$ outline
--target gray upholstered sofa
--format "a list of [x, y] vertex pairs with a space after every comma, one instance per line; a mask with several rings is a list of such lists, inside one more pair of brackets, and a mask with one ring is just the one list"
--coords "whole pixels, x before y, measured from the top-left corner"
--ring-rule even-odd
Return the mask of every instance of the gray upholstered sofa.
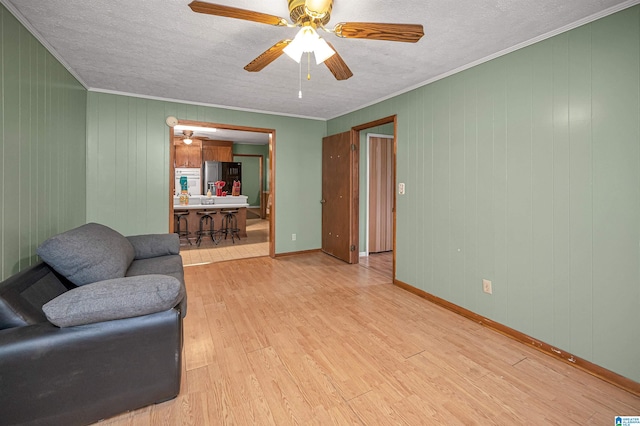
[[177, 234], [161, 234], [126, 237], [107, 227], [92, 223], [55, 236], [44, 242], [36, 251], [43, 261], [11, 277], [0, 284], [0, 412], [0, 423], [4, 425], [23, 424], [87, 424], [130, 410], [177, 397], [180, 388], [182, 356], [182, 320], [186, 313], [186, 297], [182, 260], [179, 254], [179, 243]]

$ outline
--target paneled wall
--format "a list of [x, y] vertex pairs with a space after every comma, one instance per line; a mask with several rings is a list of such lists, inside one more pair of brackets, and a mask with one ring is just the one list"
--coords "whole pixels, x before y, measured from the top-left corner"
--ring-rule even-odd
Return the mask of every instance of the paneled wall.
[[[637, 315], [640, 295], [640, 6], [636, 6], [373, 106], [329, 121], [328, 134], [338, 133], [355, 125], [398, 113], [398, 182], [406, 182], [406, 195], [398, 197], [397, 228], [397, 279], [551, 344], [632, 379], [640, 382], [640, 329]], [[493, 280], [493, 296], [482, 293], [481, 279]]]
[[35, 249], [43, 241], [50, 236], [85, 223], [85, 178], [86, 90], [13, 16], [4, 6], [0, 5], [0, 91], [2, 99], [0, 108], [0, 280], [5, 278], [32, 264], [37, 260]]
[[[322, 121], [261, 114], [94, 92], [89, 92], [87, 120], [87, 220], [106, 224], [126, 235], [144, 233], [167, 232], [169, 225], [169, 129], [165, 123], [166, 116], [174, 116], [183, 119], [270, 129], [276, 129], [276, 253], [315, 249], [320, 247], [321, 208], [319, 203], [321, 190], [321, 146], [319, 142], [326, 133], [326, 123]], [[297, 233], [297, 241], [291, 241], [290, 235]]]

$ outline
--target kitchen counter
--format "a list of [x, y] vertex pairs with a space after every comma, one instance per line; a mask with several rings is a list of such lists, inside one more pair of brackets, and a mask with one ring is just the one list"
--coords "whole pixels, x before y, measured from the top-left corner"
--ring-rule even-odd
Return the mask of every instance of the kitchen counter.
[[[248, 207], [249, 205], [247, 202], [248, 196], [243, 195], [237, 196], [214, 196], [208, 197], [205, 195], [193, 195], [189, 197], [189, 205], [181, 205], [180, 202], [179, 196], [174, 196], [173, 200], [174, 202], [174, 209], [189, 209], [228, 208], [235, 208]], [[213, 204], [206, 204], [202, 202], [205, 201]]]
[[[194, 245], [198, 236], [197, 232], [200, 226], [200, 219], [203, 217], [197, 213], [202, 211], [213, 212], [214, 230], [218, 231], [223, 228], [223, 222], [224, 214], [219, 210], [224, 209], [232, 209], [237, 210], [236, 216], [239, 235], [242, 239], [247, 237], [246, 228], [246, 212], [249, 205], [246, 203], [237, 203], [238, 200], [231, 200], [230, 197], [219, 197], [226, 198], [227, 203], [215, 204], [194, 204], [184, 205], [174, 204], [174, 212], [188, 212], [187, 220], [188, 222], [189, 239]], [[203, 237], [201, 247], [212, 247], [213, 243], [209, 237]], [[209, 223], [203, 223], [203, 229], [209, 229]], [[196, 201], [195, 197], [190, 199], [190, 202]], [[230, 236], [226, 241], [231, 243]], [[236, 203], [229, 203], [229, 201], [236, 201]], [[174, 230], [177, 229], [174, 224]]]
[[179, 205], [174, 205], [174, 210], [189, 210], [196, 209], [200, 210], [219, 209], [223, 209], [227, 208], [230, 209], [241, 208], [245, 208], [249, 206], [249, 204], [246, 203], [242, 204], [199, 204]]

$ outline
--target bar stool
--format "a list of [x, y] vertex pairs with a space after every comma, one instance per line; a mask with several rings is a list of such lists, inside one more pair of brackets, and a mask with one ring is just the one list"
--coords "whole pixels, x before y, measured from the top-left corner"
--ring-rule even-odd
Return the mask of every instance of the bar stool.
[[[187, 216], [188, 218], [189, 212], [187, 211], [174, 211], [174, 221], [175, 219], [174, 233], [178, 234], [180, 240], [185, 239], [189, 245], [193, 245], [189, 239], [188, 222]], [[181, 224], [182, 221], [184, 221], [184, 229], [182, 229]]]
[[[213, 216], [218, 212], [212, 211], [203, 210], [195, 213], [201, 217], [199, 223], [199, 230], [195, 233], [198, 235], [196, 243], [199, 248], [203, 236], [210, 236], [213, 243], [217, 245], [219, 243], [214, 239], [216, 232], [214, 226], [214, 220]], [[208, 229], [205, 229], [206, 223], [208, 221]]]
[[221, 233], [225, 234], [225, 241], [227, 236], [231, 234], [233, 244], [235, 244], [235, 237], [240, 241], [239, 230], [237, 223], [237, 218], [236, 214], [239, 213], [237, 209], [224, 209], [220, 211], [223, 216], [222, 228]]

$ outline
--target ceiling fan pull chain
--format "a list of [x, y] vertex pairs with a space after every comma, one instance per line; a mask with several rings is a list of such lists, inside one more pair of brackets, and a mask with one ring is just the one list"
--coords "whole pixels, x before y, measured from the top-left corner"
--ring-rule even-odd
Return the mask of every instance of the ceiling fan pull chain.
[[301, 64], [301, 60], [299, 63], [299, 89], [298, 98], [301, 99], [302, 97], [302, 77]]
[[308, 52], [308, 69], [307, 80], [310, 80], [311, 76], [310, 75], [310, 54], [312, 53]]

